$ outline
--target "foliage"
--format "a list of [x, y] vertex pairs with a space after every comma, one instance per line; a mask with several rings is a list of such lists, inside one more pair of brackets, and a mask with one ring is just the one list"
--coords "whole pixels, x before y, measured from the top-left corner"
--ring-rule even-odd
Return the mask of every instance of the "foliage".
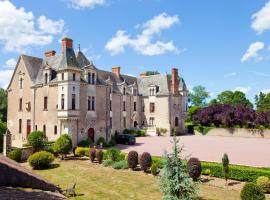
[[128, 165], [126, 161], [124, 160], [116, 162], [111, 166], [115, 169], [128, 169]]
[[192, 122], [193, 116], [195, 114], [197, 114], [195, 113], [203, 107], [199, 106], [191, 106], [188, 110], [187, 116], [185, 120], [187, 122]]
[[197, 181], [199, 178], [201, 174], [202, 169], [201, 167], [201, 163], [199, 159], [197, 158], [192, 157], [192, 159], [191, 157], [187, 163], [188, 171], [189, 176], [194, 180], [192, 181]]
[[135, 135], [133, 136], [137, 137], [144, 137], [145, 135], [145, 131], [143, 130], [127, 129], [125, 129], [123, 130], [123, 134]]
[[20, 162], [21, 160], [22, 154], [22, 150], [17, 148], [13, 150], [12, 150], [8, 153], [8, 157], [13, 160], [17, 162]]
[[32, 146], [35, 152], [36, 151], [43, 149], [45, 145], [46, 140], [46, 136], [45, 133], [44, 133], [40, 131], [34, 131], [31, 133], [30, 134], [27, 139], [28, 140], [28, 144]]
[[54, 161], [54, 157], [53, 154], [50, 153], [45, 151], [40, 151], [38, 152], [37, 152], [31, 155], [28, 159], [28, 161], [30, 165], [31, 166], [35, 169], [41, 169], [48, 168], [51, 162], [52, 163]]
[[258, 112], [270, 112], [270, 93], [266, 94], [265, 94], [261, 92], [260, 91], [259, 95], [256, 95], [255, 98], [255, 104]]
[[227, 154], [225, 153], [223, 156], [222, 161], [223, 169], [224, 177], [226, 181], [226, 184], [229, 177], [229, 159]]
[[57, 153], [61, 154], [63, 159], [63, 155], [65, 155], [69, 153], [72, 149], [72, 141], [69, 135], [68, 134], [64, 134], [60, 136], [56, 141], [54, 145], [54, 151]]
[[119, 161], [121, 151], [117, 148], [111, 148], [106, 151], [107, 158], [113, 161], [113, 162], [118, 161]]
[[213, 128], [211, 127], [204, 126], [200, 125], [196, 125], [198, 126], [194, 126], [194, 129], [203, 135], [205, 135]]
[[133, 170], [137, 168], [138, 162], [138, 153], [135, 151], [131, 151], [128, 153], [128, 157], [127, 160], [129, 168], [133, 169]]
[[86, 138], [88, 139], [82, 140], [83, 141], [79, 142], [78, 147], [90, 147], [90, 145], [94, 143], [93, 142], [90, 138]]
[[157, 176], [159, 173], [159, 168], [157, 163], [153, 163], [151, 167], [151, 174], [155, 176]]
[[189, 93], [189, 97], [188, 99], [191, 105], [194, 106], [204, 107], [206, 104], [206, 99], [209, 98], [209, 92], [206, 91], [206, 88], [200, 85], [198, 86], [193, 87], [192, 92]]
[[107, 160], [103, 161], [103, 166], [107, 167], [110, 166], [111, 166], [115, 163], [111, 160]]
[[96, 143], [97, 145], [101, 145], [101, 142], [103, 146], [105, 146], [103, 145], [107, 143], [106, 142], [104, 138], [105, 137], [99, 137], [99, 138]]
[[94, 161], [96, 157], [96, 149], [91, 149], [90, 152], [90, 158], [91, 162], [95, 162]]
[[150, 153], [146, 152], [144, 152], [140, 157], [139, 162], [141, 169], [145, 172], [147, 172], [150, 167], [151, 167], [152, 163], [152, 159]]
[[203, 174], [209, 176], [211, 176], [211, 170], [210, 169], [206, 169], [202, 171]]
[[246, 107], [253, 108], [253, 106], [251, 102], [246, 98], [245, 93], [244, 93], [240, 91], [235, 91], [235, 92], [227, 90], [228, 91], [224, 91], [218, 95], [216, 99], [211, 100], [209, 103], [210, 105], [215, 104], [221, 104], [238, 105], [242, 105]]
[[157, 74], [161, 74], [157, 71], [147, 71], [145, 72], [146, 76], [156, 75]]
[[161, 128], [157, 127], [156, 130], [158, 136], [164, 136], [167, 132], [168, 130], [165, 128]]
[[103, 151], [99, 149], [97, 149], [96, 152], [96, 157], [99, 164], [101, 164], [103, 159]]
[[269, 193], [270, 191], [270, 179], [268, 177], [264, 176], [260, 176], [256, 181], [256, 184], [261, 188], [264, 193]]
[[246, 183], [242, 189], [241, 191], [241, 195], [240, 195], [242, 200], [265, 200], [265, 196], [260, 187], [253, 183]]
[[6, 123], [5, 123], [0, 120], [0, 154], [3, 150], [3, 138], [5, 133], [7, 129]]
[[187, 200], [191, 200], [197, 193], [197, 187], [189, 177], [186, 171], [186, 167], [185, 167], [183, 162], [180, 157], [181, 156], [182, 148], [179, 149], [179, 141], [175, 136], [173, 139], [173, 151], [171, 154], [165, 153], [165, 163], [164, 167], [161, 171], [161, 175], [159, 179], [159, 184], [160, 188], [164, 195], [162, 200], [180, 200], [178, 199]]
[[87, 147], [77, 147], [75, 150], [75, 155], [78, 156], [90, 156], [90, 154], [89, 154], [91, 149]]
[[1, 88], [0, 89], [0, 121], [6, 122], [7, 120], [7, 91]]

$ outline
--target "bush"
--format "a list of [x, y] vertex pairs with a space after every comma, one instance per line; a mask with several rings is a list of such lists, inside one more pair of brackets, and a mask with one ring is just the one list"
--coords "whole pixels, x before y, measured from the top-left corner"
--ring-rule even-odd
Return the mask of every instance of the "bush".
[[205, 135], [213, 128], [211, 127], [204, 126], [200, 125], [197, 125], [199, 126], [194, 126], [194, 129], [203, 135]]
[[147, 170], [151, 167], [152, 161], [151, 155], [147, 152], [145, 152], [141, 155], [140, 160], [140, 165], [141, 169], [145, 172], [147, 172]]
[[22, 154], [22, 150], [20, 149], [15, 149], [13, 150], [8, 153], [8, 157], [13, 160], [17, 162], [20, 162], [21, 160]]
[[101, 142], [103, 146], [106, 146], [107, 145], [105, 139], [103, 137], [99, 137], [99, 138], [96, 143], [97, 145], [101, 145]]
[[116, 162], [111, 166], [115, 169], [128, 169], [128, 165], [126, 161], [124, 160]]
[[7, 129], [6, 123], [5, 123], [0, 120], [0, 153], [2, 153], [3, 149], [3, 136], [5, 133]]
[[55, 154], [54, 149], [54, 147], [52, 146], [48, 146], [44, 149], [48, 152], [51, 152], [49, 153]]
[[43, 132], [39, 131], [35, 131], [31, 133], [30, 134], [27, 139], [28, 140], [28, 144], [32, 146], [35, 152], [36, 151], [43, 149], [45, 145], [46, 140], [46, 136]]
[[133, 170], [137, 167], [138, 163], [138, 153], [135, 151], [130, 151], [128, 154], [127, 160], [129, 168], [133, 169]]
[[90, 148], [82, 147], [77, 147], [75, 150], [75, 155], [78, 156], [90, 156], [89, 151], [90, 153]]
[[95, 161], [96, 153], [96, 149], [90, 149], [90, 158], [91, 162], [94, 162]]
[[198, 158], [190, 158], [187, 164], [189, 176], [194, 180], [192, 181], [197, 181], [199, 178], [201, 174], [202, 169], [201, 167], [201, 163]]
[[69, 153], [72, 149], [72, 141], [69, 135], [68, 134], [64, 134], [60, 136], [56, 141], [54, 145], [54, 150], [55, 152], [60, 154], [62, 155], [62, 159], [63, 159], [63, 155], [65, 155]]
[[76, 152], [75, 154], [76, 150], [76, 148], [79, 146], [76, 146], [72, 148], [73, 155], [76, 156]]
[[270, 182], [269, 178], [264, 176], [260, 176], [257, 180], [256, 183], [262, 190], [264, 193], [269, 193], [270, 191]]
[[34, 168], [32, 169], [41, 169], [48, 168], [51, 162], [52, 163], [54, 161], [54, 157], [53, 154], [50, 153], [45, 151], [41, 151], [37, 152], [31, 155], [28, 159], [29, 164]]
[[81, 147], [90, 147], [90, 145], [94, 143], [93, 142], [90, 138], [86, 138], [88, 139], [83, 140], [80, 142], [79, 142], [78, 146]]
[[246, 183], [244, 187], [243, 187], [241, 191], [241, 195], [240, 195], [242, 200], [265, 200], [265, 196], [260, 187], [253, 183]]
[[111, 166], [115, 163], [111, 160], [107, 160], [103, 161], [103, 166], [107, 167], [110, 166]]
[[229, 159], [227, 154], [225, 153], [223, 156], [222, 160], [223, 168], [224, 177], [226, 181], [226, 185], [227, 183], [227, 181], [229, 177], [228, 178], [229, 174]]
[[98, 149], [96, 151], [96, 157], [99, 164], [101, 164], [103, 160], [103, 151]]
[[202, 173], [205, 175], [210, 176], [211, 176], [211, 170], [209, 169], [205, 169], [205, 171], [204, 169]]
[[115, 162], [115, 161], [119, 161], [119, 159], [121, 151], [117, 148], [111, 148], [107, 150], [106, 155], [107, 153], [107, 158]]
[[159, 164], [153, 163], [151, 167], [151, 174], [155, 176], [159, 174], [159, 170], [158, 165]]

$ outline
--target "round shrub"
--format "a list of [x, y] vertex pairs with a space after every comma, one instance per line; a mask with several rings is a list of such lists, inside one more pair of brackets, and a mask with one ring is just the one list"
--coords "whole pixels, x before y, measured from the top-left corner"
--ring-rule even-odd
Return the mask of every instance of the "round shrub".
[[107, 167], [110, 166], [111, 166], [115, 163], [111, 160], [106, 160], [103, 162], [103, 166]]
[[269, 193], [270, 191], [270, 181], [268, 177], [264, 176], [260, 176], [256, 181], [256, 184], [261, 188], [264, 193]]
[[159, 174], [159, 170], [158, 165], [159, 164], [153, 163], [151, 167], [151, 174], [155, 176]]
[[46, 140], [46, 136], [45, 133], [44, 133], [40, 131], [35, 131], [31, 133], [30, 134], [27, 139], [28, 140], [28, 144], [32, 146], [35, 152], [36, 151], [43, 149], [45, 145]]
[[106, 146], [106, 142], [104, 138], [103, 137], [99, 137], [99, 138], [96, 143], [97, 145], [101, 145], [101, 142], [103, 146]]
[[243, 187], [241, 191], [241, 195], [240, 195], [242, 200], [265, 200], [265, 196], [260, 187], [253, 183], [246, 183], [244, 187]]
[[135, 170], [138, 164], [138, 153], [135, 151], [130, 151], [128, 154], [127, 160], [128, 164], [128, 167], [134, 170], [134, 168]]
[[98, 149], [97, 151], [96, 149], [96, 157], [99, 164], [101, 164], [103, 159], [103, 151]]
[[151, 167], [152, 161], [151, 155], [147, 152], [145, 152], [141, 155], [139, 163], [141, 168], [144, 172], [148, 172], [146, 171]]
[[60, 136], [56, 141], [54, 145], [54, 151], [57, 153], [62, 155], [62, 159], [63, 159], [63, 155], [65, 155], [69, 153], [72, 149], [72, 141], [69, 135], [68, 134], [64, 134]]
[[190, 158], [187, 164], [189, 176], [194, 180], [192, 181], [197, 181], [199, 178], [201, 174], [202, 169], [201, 167], [201, 163], [198, 158]]
[[94, 143], [93, 142], [90, 138], [85, 139], [87, 140], [81, 140], [83, 141], [79, 142], [78, 146], [81, 147], [90, 147], [90, 145]]
[[109, 159], [115, 162], [116, 161], [119, 159], [121, 151], [117, 148], [111, 148], [109, 149], [108, 149], [106, 154], [107, 154], [108, 159]]
[[116, 162], [111, 166], [115, 169], [128, 169], [128, 165], [126, 161], [124, 160]]
[[90, 154], [89, 152], [91, 162], [94, 162], [95, 161], [96, 153], [96, 149], [90, 149]]
[[17, 162], [20, 162], [21, 160], [22, 154], [22, 150], [20, 149], [15, 149], [13, 150], [8, 153], [8, 157], [13, 160]]
[[75, 149], [75, 155], [78, 156], [85, 156], [90, 155], [86, 152], [90, 152], [90, 148], [78, 147]]
[[38, 152], [37, 152], [31, 155], [28, 159], [28, 161], [30, 165], [31, 166], [35, 169], [41, 169], [48, 168], [51, 162], [52, 163], [54, 161], [54, 157], [53, 154], [50, 153], [45, 151], [40, 151]]

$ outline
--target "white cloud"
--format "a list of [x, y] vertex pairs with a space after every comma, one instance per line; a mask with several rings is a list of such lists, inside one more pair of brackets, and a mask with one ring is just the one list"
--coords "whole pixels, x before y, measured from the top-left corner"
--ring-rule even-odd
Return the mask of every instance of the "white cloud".
[[17, 61], [13, 58], [10, 59], [5, 62], [5, 67], [9, 69], [14, 69], [17, 63]]
[[270, 93], [270, 89], [265, 89], [261, 90], [262, 93], [266, 94]]
[[165, 13], [161, 13], [160, 15], [156, 16], [145, 23], [139, 27], [143, 28], [142, 32], [134, 37], [127, 35], [125, 31], [121, 30], [117, 31], [115, 36], [109, 41], [107, 43], [105, 47], [107, 50], [111, 52], [111, 55], [114, 55], [125, 52], [125, 47], [129, 46], [141, 54], [149, 56], [165, 54], [164, 53], [168, 52], [178, 53], [180, 52], [174, 45], [173, 41], [165, 42], [159, 41], [153, 42], [154, 36], [160, 35], [162, 31], [168, 29], [175, 24], [180, 22], [178, 15], [170, 16]]
[[251, 88], [252, 87], [247, 86], [249, 87], [237, 87], [232, 91], [240, 91], [246, 94], [248, 94], [250, 92]]
[[11, 78], [13, 73], [13, 70], [0, 70], [0, 88], [2, 88], [6, 89]]
[[270, 29], [270, 1], [268, 1], [262, 9], [252, 15], [252, 20], [251, 28], [255, 30], [258, 34], [262, 34], [265, 31]]
[[242, 63], [247, 61], [251, 59], [255, 59], [259, 60], [263, 58], [259, 56], [258, 53], [260, 50], [264, 49], [264, 45], [265, 46], [263, 42], [257, 42], [250, 44], [250, 45], [245, 54], [242, 56], [241, 61]]
[[64, 20], [60, 19], [61, 20], [54, 21], [50, 19], [46, 18], [46, 16], [41, 16], [38, 18], [39, 28], [39, 29], [46, 33], [54, 34], [62, 32], [64, 25]]
[[[24, 52], [33, 46], [41, 46], [46, 45], [51, 43], [53, 39], [53, 35], [36, 28], [35, 25], [36, 20], [32, 12], [28, 12], [23, 8], [17, 8], [9, 1], [0, 1], [0, 41], [4, 46], [4, 51], [15, 52], [13, 51], [20, 52]], [[48, 22], [49, 19], [46, 18]], [[52, 29], [49, 30], [52, 31]]]
[[70, 2], [73, 8], [79, 9], [84, 8], [93, 8], [97, 6], [104, 5], [106, 2], [106, 0], [70, 0]]

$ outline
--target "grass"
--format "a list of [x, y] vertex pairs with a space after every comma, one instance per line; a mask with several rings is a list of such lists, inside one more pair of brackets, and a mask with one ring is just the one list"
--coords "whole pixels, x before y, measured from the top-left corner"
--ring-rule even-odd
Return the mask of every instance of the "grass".
[[[59, 167], [46, 170], [34, 170], [34, 172], [64, 189], [76, 182], [76, 191], [79, 195], [72, 199], [83, 200], [127, 200], [125, 199], [134, 200], [143, 200], [141, 199], [156, 200], [161, 199], [162, 195], [158, 188], [156, 178], [149, 174], [145, 174], [141, 172], [134, 172], [130, 170], [115, 170], [109, 167], [104, 167], [97, 164], [93, 164], [88, 160], [68, 160], [66, 161], [56, 161], [55, 164], [60, 164]], [[200, 185], [200, 199], [203, 200], [217, 199], [222, 200], [224, 199], [231, 200], [239, 199], [239, 191], [230, 190], [228, 191], [221, 188], [204, 185]]]

